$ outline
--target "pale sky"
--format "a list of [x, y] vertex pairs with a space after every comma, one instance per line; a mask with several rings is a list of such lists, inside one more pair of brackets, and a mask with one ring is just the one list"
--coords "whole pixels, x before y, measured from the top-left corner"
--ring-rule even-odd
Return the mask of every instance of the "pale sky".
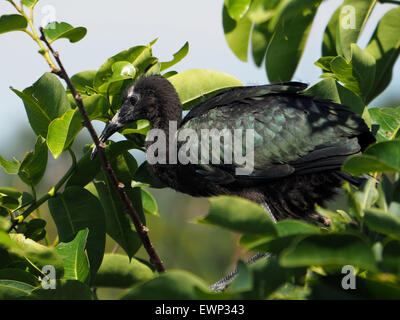
[[[222, 26], [222, 0], [204, 0], [200, 1], [188, 0], [115, 0], [111, 1], [87, 0], [39, 0], [36, 11], [37, 24], [43, 18], [42, 9], [49, 5], [54, 7], [57, 21], [64, 21], [76, 26], [85, 26], [88, 30], [88, 35], [81, 41], [73, 45], [66, 40], [57, 41], [54, 46], [60, 53], [65, 66], [70, 75], [87, 69], [97, 69], [112, 55], [136, 45], [145, 44], [158, 37], [159, 39], [153, 50], [154, 55], [165, 61], [171, 59], [173, 53], [179, 49], [188, 40], [191, 47], [188, 56], [173, 69], [182, 71], [193, 68], [203, 68], [219, 70], [233, 75], [246, 84], [265, 84], [267, 80], [264, 69], [257, 69], [252, 62], [244, 63], [237, 59], [230, 50], [225, 41]], [[28, 125], [23, 103], [9, 88], [9, 85], [21, 90], [33, 84], [49, 68], [44, 60], [37, 52], [36, 44], [22, 32], [0, 34], [0, 48], [1, 52], [0, 67], [0, 154], [7, 154], [7, 146], [19, 126]], [[303, 58], [293, 79], [311, 84], [319, 81], [320, 70], [312, 64], [320, 57], [321, 38], [330, 15], [341, 1], [337, 0], [326, 0], [321, 6], [313, 25]], [[372, 33], [377, 20], [393, 6], [379, 4], [366, 27], [365, 32], [359, 43], [361, 47], [365, 46], [367, 40]], [[400, 64], [397, 62], [394, 81], [384, 94], [400, 96], [395, 87], [399, 84]], [[0, 14], [9, 14], [15, 11], [7, 1], [0, 1]], [[381, 98], [372, 103], [378, 106]]]

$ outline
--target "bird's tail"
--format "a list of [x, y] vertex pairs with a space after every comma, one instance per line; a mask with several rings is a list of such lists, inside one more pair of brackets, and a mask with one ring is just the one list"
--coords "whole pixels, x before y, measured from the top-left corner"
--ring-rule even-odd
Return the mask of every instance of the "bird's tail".
[[374, 179], [377, 180], [375, 178], [369, 175], [361, 175], [360, 177], [356, 177], [342, 171], [338, 171], [334, 172], [334, 174], [336, 177], [340, 179], [348, 182], [357, 187], [359, 187], [365, 182], [370, 179]]

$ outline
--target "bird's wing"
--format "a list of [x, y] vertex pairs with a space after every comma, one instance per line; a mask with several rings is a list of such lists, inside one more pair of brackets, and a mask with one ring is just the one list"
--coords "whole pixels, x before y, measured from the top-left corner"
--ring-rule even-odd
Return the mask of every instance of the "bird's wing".
[[227, 164], [224, 154], [232, 151], [242, 155], [246, 154], [246, 144], [232, 144], [233, 149], [225, 152], [222, 142], [220, 148], [220, 164], [215, 162], [202, 164], [198, 172], [211, 180], [228, 183], [234, 180], [270, 180], [294, 174], [304, 174], [334, 169], [339, 170], [345, 159], [350, 155], [358, 153], [362, 150], [359, 141], [361, 136], [370, 134], [368, 128], [363, 121], [346, 107], [326, 100], [317, 100], [312, 97], [296, 94], [295, 90], [290, 90], [283, 93], [268, 93], [264, 95], [242, 95], [237, 100], [226, 97], [219, 97], [230, 103], [213, 107], [208, 106], [207, 110], [186, 120], [180, 128], [178, 132], [184, 129], [194, 129], [200, 141], [188, 141], [187, 145], [193, 145], [197, 144], [198, 150], [205, 150], [200, 147], [209, 144], [210, 160], [213, 148], [212, 139], [204, 139], [204, 129], [218, 129], [210, 135], [215, 136], [219, 133], [223, 134], [226, 129], [233, 134], [234, 130], [241, 129], [243, 141], [248, 130], [254, 134], [254, 154], [253, 171], [243, 174], [243, 169], [239, 175], [237, 169], [241, 169], [245, 166], [232, 156], [232, 162]]
[[232, 105], [250, 98], [255, 98], [265, 96], [271, 94], [294, 94], [304, 90], [307, 88], [307, 84], [296, 82], [284, 82], [275, 84], [257, 86], [235, 87], [219, 93], [213, 97], [195, 106], [186, 116], [183, 120], [181, 125], [183, 125], [189, 120], [207, 113], [209, 110], [223, 106]]

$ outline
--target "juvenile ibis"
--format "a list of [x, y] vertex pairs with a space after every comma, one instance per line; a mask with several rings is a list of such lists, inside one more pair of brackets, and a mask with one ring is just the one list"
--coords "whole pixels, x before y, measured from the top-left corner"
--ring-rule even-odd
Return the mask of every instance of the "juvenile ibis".
[[[165, 154], [167, 162], [150, 164], [150, 169], [168, 187], [195, 197], [207, 197], [221, 195], [234, 195], [254, 201], [264, 207], [274, 221], [288, 218], [314, 220], [329, 226], [329, 221], [316, 213], [315, 204], [323, 206], [325, 202], [333, 197], [342, 181], [346, 180], [355, 184], [360, 180], [341, 171], [341, 166], [348, 156], [360, 153], [375, 140], [364, 121], [346, 106], [302, 94], [308, 85], [297, 82], [290, 82], [268, 85], [239, 87], [228, 89], [196, 105], [182, 120], [182, 105], [176, 91], [170, 82], [162, 76], [147, 76], [140, 79], [127, 88], [124, 94], [122, 106], [105, 128], [100, 138], [103, 143], [113, 134], [139, 119], [147, 119], [153, 129], [158, 129], [165, 133], [165, 138], [170, 139], [170, 125], [175, 122], [178, 133], [185, 129], [191, 129], [200, 135], [204, 129], [253, 130], [253, 170], [245, 174], [238, 174], [239, 165], [233, 161], [224, 164], [222, 157], [221, 163], [186, 163], [170, 161], [170, 143], [166, 144]], [[149, 148], [153, 142], [148, 141], [145, 148]], [[97, 153], [93, 149], [92, 158]]]

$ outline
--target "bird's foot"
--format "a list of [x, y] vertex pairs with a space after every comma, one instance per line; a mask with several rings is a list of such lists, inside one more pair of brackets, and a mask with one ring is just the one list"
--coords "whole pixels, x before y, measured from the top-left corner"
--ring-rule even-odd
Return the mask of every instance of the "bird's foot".
[[[210, 288], [213, 291], [220, 292], [226, 290], [226, 289], [232, 282], [238, 273], [237, 267], [236, 269], [220, 280], [211, 285]], [[268, 259], [271, 255], [270, 253], [257, 253], [256, 255], [250, 258], [247, 262], [247, 264], [251, 264], [259, 260], [260, 259], [264, 258]]]
[[330, 227], [331, 223], [331, 220], [329, 218], [325, 217], [322, 216], [317, 213], [312, 213], [314, 214], [309, 215], [309, 218], [318, 222], [321, 223], [327, 227]]

